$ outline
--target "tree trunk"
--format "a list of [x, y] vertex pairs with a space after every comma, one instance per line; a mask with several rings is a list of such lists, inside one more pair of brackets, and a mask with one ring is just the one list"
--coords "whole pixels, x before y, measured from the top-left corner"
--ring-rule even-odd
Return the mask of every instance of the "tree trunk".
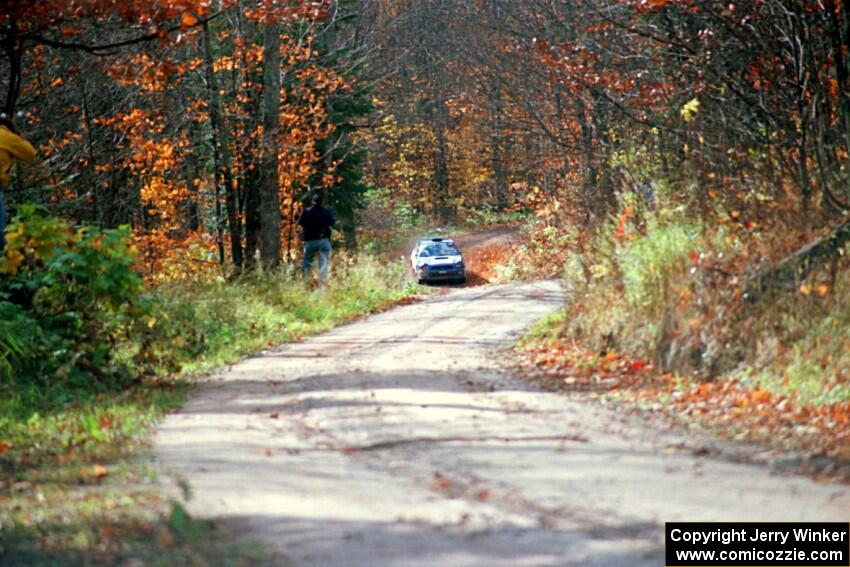
[[89, 104], [88, 86], [86, 82], [82, 82], [81, 90], [83, 118], [86, 125], [86, 148], [88, 161], [87, 166], [88, 182], [92, 188], [93, 203], [95, 211], [95, 218], [101, 231], [105, 229], [103, 205], [100, 185], [97, 181], [96, 176], [92, 119]]
[[437, 129], [436, 133], [437, 145], [434, 163], [434, 183], [435, 187], [434, 204], [437, 217], [442, 221], [447, 221], [451, 216], [451, 208], [448, 203], [449, 195], [448, 148], [443, 124], [438, 120]]
[[243, 182], [245, 197], [245, 254], [248, 266], [252, 268], [255, 263], [255, 256], [260, 248], [262, 223], [261, 218], [261, 204], [260, 191], [258, 186], [260, 181], [257, 174], [257, 168], [246, 171], [243, 175]]
[[598, 146], [593, 153], [594, 163], [601, 163], [601, 172], [597, 171], [597, 185], [600, 201], [608, 206], [608, 210], [616, 210], [617, 203], [613, 181], [607, 162], [604, 158], [610, 142], [609, 137], [609, 130], [608, 115], [601, 97], [594, 95], [592, 105], [592, 118]]
[[490, 134], [491, 140], [491, 154], [494, 189], [494, 195], [496, 202], [496, 206], [498, 210], [503, 210], [507, 208], [508, 202], [507, 178], [502, 156], [502, 131], [501, 118], [502, 108], [501, 93], [498, 87], [491, 88], [491, 97], [493, 105], [491, 109]]
[[834, 262], [841, 258], [843, 248], [850, 239], [850, 220], [844, 220], [825, 235], [814, 240], [783, 259], [774, 264], [766, 266], [748, 279], [745, 286], [746, 295], [749, 299], [754, 300], [768, 290], [795, 292], [803, 280], [816, 270], [822, 268], [830, 262]]
[[[581, 98], [576, 98], [576, 109], [580, 127], [582, 143], [584, 155], [584, 166], [583, 197], [587, 212], [601, 213], [599, 200], [596, 194], [597, 190], [597, 170], [595, 164], [593, 141], [593, 135], [590, 112], [587, 108], [588, 103]], [[593, 104], [592, 95], [589, 95], [592, 101], [588, 104]]]
[[[260, 248], [261, 234], [261, 212], [259, 186], [261, 182], [259, 156], [255, 146], [250, 143], [249, 133], [256, 131], [259, 124], [261, 113], [260, 98], [253, 87], [254, 81], [259, 79], [250, 72], [251, 66], [247, 59], [247, 49], [242, 49], [242, 74], [241, 78], [244, 90], [242, 107], [241, 130], [246, 138], [238, 146], [240, 154], [242, 173], [239, 178], [240, 194], [243, 200], [241, 204], [244, 215], [245, 234], [244, 251], [246, 268], [253, 269], [256, 265], [256, 257]], [[240, 38], [249, 45], [253, 45], [253, 35], [256, 31], [256, 27], [250, 24], [244, 16], [242, 6], [237, 4], [236, 11], [237, 30]]]
[[356, 225], [356, 219], [354, 214], [345, 214], [340, 216], [340, 227], [343, 234], [344, 244], [346, 249], [353, 252], [357, 250]]
[[227, 216], [231, 239], [231, 252], [233, 264], [240, 271], [244, 263], [243, 258], [241, 236], [241, 223], [237, 209], [238, 205], [233, 181], [229, 134], [224, 123], [224, 117], [220, 95], [213, 68], [213, 59], [209, 25], [205, 21], [203, 28], [204, 53], [205, 57], [205, 71], [207, 82], [209, 112], [213, 133], [213, 145], [217, 187], [223, 188], [226, 204]]
[[18, 28], [16, 20], [12, 19], [8, 24], [8, 28], [5, 33], [6, 37], [4, 46], [9, 63], [8, 81], [6, 97], [3, 108], [3, 112], [8, 116], [13, 117], [20, 91], [21, 75], [22, 68], [21, 64], [22, 60], [22, 47], [21, 42], [18, 38]]
[[262, 180], [260, 190], [261, 222], [261, 260], [265, 268], [274, 269], [280, 265], [281, 235], [281, 220], [279, 186], [279, 166], [277, 142], [280, 125], [280, 39], [278, 22], [268, 21], [264, 33], [263, 105], [264, 109]]
[[[198, 204], [197, 187], [194, 180], [200, 179], [197, 162], [194, 156], [184, 160], [183, 173], [188, 192], [187, 196], [181, 207], [183, 218], [183, 225], [184, 231], [194, 232], [198, 230], [201, 225], [200, 212]], [[197, 148], [201, 147], [196, 134], [196, 127], [190, 122], [188, 126], [187, 138], [188, 138], [192, 147]]]

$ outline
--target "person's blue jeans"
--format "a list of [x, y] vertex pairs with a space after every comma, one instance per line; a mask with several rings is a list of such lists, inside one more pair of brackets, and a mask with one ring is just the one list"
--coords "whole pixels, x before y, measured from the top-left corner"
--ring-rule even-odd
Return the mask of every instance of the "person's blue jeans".
[[313, 261], [316, 255], [318, 255], [319, 273], [319, 280], [322, 285], [326, 284], [328, 278], [329, 264], [331, 249], [330, 239], [325, 239], [306, 241], [304, 244], [304, 255], [302, 265], [302, 275], [306, 278], [309, 276]]
[[0, 190], [0, 251], [4, 250], [6, 244], [5, 231], [8, 221], [8, 219], [3, 199], [3, 192], [4, 191]]

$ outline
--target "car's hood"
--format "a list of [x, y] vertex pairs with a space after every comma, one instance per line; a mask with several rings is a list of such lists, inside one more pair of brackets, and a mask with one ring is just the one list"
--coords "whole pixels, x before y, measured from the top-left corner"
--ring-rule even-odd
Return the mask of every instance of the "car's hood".
[[462, 256], [458, 255], [452, 255], [454, 256], [420, 257], [416, 259], [416, 266], [419, 267], [425, 265], [431, 266], [448, 265], [453, 265], [462, 261]]

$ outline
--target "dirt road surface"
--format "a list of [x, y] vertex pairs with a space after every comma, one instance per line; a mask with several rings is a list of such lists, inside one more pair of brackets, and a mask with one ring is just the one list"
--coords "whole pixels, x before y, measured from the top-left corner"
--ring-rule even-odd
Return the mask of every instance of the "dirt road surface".
[[686, 436], [574, 398], [538, 390], [501, 369], [498, 348], [515, 339], [526, 326], [562, 303], [562, 291], [552, 282], [457, 289], [421, 303], [402, 307], [247, 360], [206, 382], [182, 411], [167, 418], [154, 440], [164, 478], [185, 479], [192, 493], [187, 507], [194, 514], [223, 522], [241, 535], [260, 540], [279, 553], [277, 564], [304, 567], [403, 567], [663, 566], [663, 521], [848, 520], [849, 487], [820, 484], [803, 477], [780, 476], [763, 467], [734, 463], [697, 452]]

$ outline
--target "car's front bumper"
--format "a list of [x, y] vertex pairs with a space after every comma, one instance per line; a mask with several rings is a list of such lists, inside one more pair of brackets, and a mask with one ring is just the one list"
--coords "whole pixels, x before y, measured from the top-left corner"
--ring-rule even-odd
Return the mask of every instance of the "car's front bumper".
[[465, 279], [465, 269], [463, 265], [457, 266], [432, 266], [420, 268], [418, 274], [419, 279], [425, 281], [453, 281]]

